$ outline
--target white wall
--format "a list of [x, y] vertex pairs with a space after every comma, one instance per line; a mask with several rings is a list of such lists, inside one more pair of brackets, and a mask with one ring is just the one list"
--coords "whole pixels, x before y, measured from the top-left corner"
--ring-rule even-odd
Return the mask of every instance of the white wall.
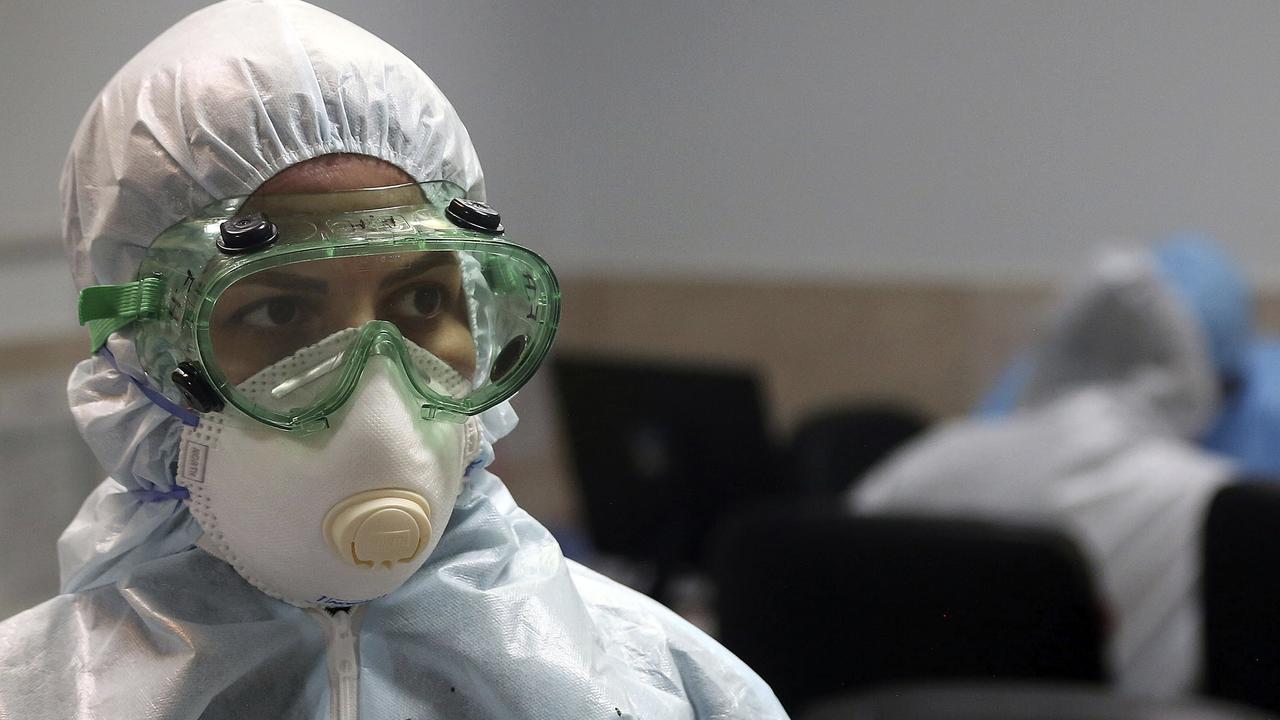
[[[1036, 279], [1060, 274], [1095, 239], [1118, 234], [1148, 237], [1191, 225], [1216, 233], [1247, 264], [1255, 279], [1280, 283], [1280, 101], [1280, 6], [1269, 2], [925, 2], [919, 1], [766, 3], [657, 1], [645, 3], [493, 0], [466, 3], [327, 0], [321, 4], [366, 25], [415, 57], [452, 98], [472, 132], [490, 176], [491, 194], [517, 235], [544, 249], [561, 271], [859, 278], [880, 276], [974, 280]], [[0, 5], [0, 189], [0, 242], [46, 244], [57, 234], [56, 178], [75, 123], [98, 87], [144, 41], [200, 3], [156, 0], [68, 5], [30, 0]]]
[[948, 2], [901, 0], [878, 2], [714, 3], [667, 1], [583, 4], [554, 24], [575, 74], [578, 102], [566, 111], [578, 143], [575, 187], [591, 209], [582, 222], [586, 237], [568, 237], [551, 245], [572, 266], [699, 273], [858, 277], [870, 275], [979, 279], [1054, 276], [1094, 240], [1114, 233], [1150, 237], [1190, 224], [1218, 233], [1259, 279], [1280, 280], [1280, 5], [1270, 2]]

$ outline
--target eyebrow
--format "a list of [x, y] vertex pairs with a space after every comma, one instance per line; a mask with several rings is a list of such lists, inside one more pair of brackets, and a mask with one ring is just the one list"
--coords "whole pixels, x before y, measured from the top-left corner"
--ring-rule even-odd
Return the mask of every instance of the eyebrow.
[[411, 279], [425, 272], [438, 266], [450, 265], [459, 266], [455, 253], [444, 251], [430, 251], [422, 258], [405, 268], [389, 274], [380, 281], [380, 288], [385, 288], [408, 279]]
[[314, 294], [326, 294], [329, 290], [329, 283], [323, 280], [275, 270], [267, 270], [254, 274], [245, 280], [245, 284], [259, 284], [289, 291], [299, 291]]
[[[289, 291], [317, 294], [327, 294], [331, 288], [328, 281], [278, 270], [265, 270], [246, 278], [243, 282], [247, 284], [258, 284]], [[432, 251], [409, 266], [386, 275], [379, 283], [381, 289], [417, 276], [437, 266], [458, 265], [457, 259], [454, 253], [442, 251]]]

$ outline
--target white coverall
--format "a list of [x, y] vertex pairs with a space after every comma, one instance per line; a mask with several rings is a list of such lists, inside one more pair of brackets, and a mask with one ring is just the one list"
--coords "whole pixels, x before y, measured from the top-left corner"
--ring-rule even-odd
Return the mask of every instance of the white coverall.
[[1213, 415], [1217, 388], [1204, 341], [1192, 316], [1162, 282], [1151, 255], [1143, 250], [1117, 248], [1102, 254], [1088, 281], [1069, 295], [1036, 351], [1033, 374], [1022, 407], [1007, 418], [954, 421], [908, 445], [853, 488], [850, 505], [859, 513], [931, 514], [1042, 522], [1067, 530], [1090, 562], [1113, 625], [1107, 652], [1120, 691], [1130, 695], [1165, 697], [1195, 691], [1199, 670], [1202, 620], [1198, 592], [1202, 527], [1213, 493], [1233, 475], [1232, 465], [1188, 443]]
[[[302, 609], [274, 599], [252, 587], [227, 564], [195, 546], [202, 532], [173, 489], [181, 423], [148, 399], [129, 328], [108, 340], [113, 362], [100, 355], [82, 362], [69, 379], [69, 398], [79, 427], [110, 475], [87, 500], [59, 542], [63, 593], [0, 624], [0, 720], [92, 718], [365, 718], [387, 720], [446, 718], [654, 718], [786, 718], [784, 710], [758, 676], [710, 638], [654, 601], [565, 559], [551, 534], [516, 505], [499, 479], [479, 466], [470, 471], [439, 545], [425, 565], [397, 590], [348, 614]], [[450, 104], [420, 69], [400, 53], [356, 26], [303, 2], [233, 0], [198, 11], [158, 37], [123, 68], [95, 100], [78, 131], [64, 171], [65, 240], [78, 286], [132, 281], [147, 247], [165, 228], [215, 199], [245, 195], [286, 166], [330, 152], [360, 153], [393, 163], [420, 181], [448, 179], [483, 200], [483, 175], [468, 135]], [[484, 466], [493, 458], [492, 444], [515, 427], [515, 414], [506, 403], [484, 413]]]

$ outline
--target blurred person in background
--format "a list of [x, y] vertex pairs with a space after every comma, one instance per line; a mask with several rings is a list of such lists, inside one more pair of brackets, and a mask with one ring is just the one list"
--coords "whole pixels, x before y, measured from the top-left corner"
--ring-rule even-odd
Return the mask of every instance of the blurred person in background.
[[1200, 670], [1201, 618], [1198, 592], [1200, 531], [1214, 491], [1233, 477], [1232, 463], [1203, 451], [1190, 441], [1202, 434], [1217, 412], [1219, 382], [1193, 308], [1169, 286], [1158, 258], [1146, 249], [1118, 247], [1101, 252], [1084, 282], [1066, 294], [1029, 357], [1028, 371], [1014, 411], [1004, 417], [965, 419], [946, 424], [915, 441], [873, 471], [849, 496], [854, 512], [929, 514], [1039, 522], [1063, 529], [1077, 541], [1093, 569], [1111, 621], [1108, 655], [1119, 691], [1133, 696], [1168, 697], [1195, 690]]
[[554, 334], [559, 292], [550, 270], [536, 255], [502, 240], [500, 218], [484, 203], [483, 173], [466, 131], [447, 99], [411, 60], [356, 26], [303, 2], [231, 0], [193, 14], [155, 39], [108, 82], [79, 127], [63, 175], [64, 237], [96, 353], [73, 371], [67, 392], [81, 432], [109, 473], [59, 540], [63, 593], [0, 624], [0, 716], [17, 718], [418, 717], [786, 717], [767, 686], [734, 656], [660, 604], [567, 560], [545, 528], [517, 507], [499, 479], [487, 472], [495, 443], [517, 424], [508, 400], [540, 362]]
[[[1175, 295], [1190, 309], [1212, 361], [1221, 391], [1218, 414], [1196, 439], [1205, 449], [1228, 456], [1245, 473], [1267, 479], [1280, 479], [1280, 338], [1254, 334], [1254, 301], [1241, 270], [1213, 239], [1203, 233], [1183, 232], [1159, 242], [1154, 250], [1160, 277]], [[1024, 352], [1014, 359], [976, 409], [981, 417], [999, 417], [1011, 413], [1018, 404], [1033, 368], [1029, 352]]]

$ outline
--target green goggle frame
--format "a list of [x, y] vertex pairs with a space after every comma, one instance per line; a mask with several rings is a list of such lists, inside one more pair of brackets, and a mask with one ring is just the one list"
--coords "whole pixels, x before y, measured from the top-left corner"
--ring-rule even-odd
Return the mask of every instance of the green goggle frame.
[[[138, 379], [172, 403], [201, 412], [219, 411], [228, 405], [267, 425], [289, 431], [321, 429], [354, 391], [370, 356], [387, 355], [403, 368], [422, 404], [423, 418], [463, 420], [510, 398], [535, 373], [553, 343], [560, 312], [560, 285], [548, 264], [534, 252], [498, 237], [503, 229], [486, 205], [467, 201], [461, 188], [444, 180], [413, 185], [309, 195], [286, 195], [220, 200], [167, 229], [150, 245], [134, 282], [85, 288], [80, 294], [79, 321], [89, 327], [94, 353], [101, 349], [110, 334], [132, 325], [139, 360], [146, 377]], [[477, 375], [463, 392], [446, 392], [421, 369], [422, 350], [408, 342], [403, 328], [380, 318], [351, 329], [341, 351], [332, 357], [321, 389], [308, 394], [297, 406], [267, 401], [246, 391], [218, 359], [212, 327], [217, 302], [229, 288], [257, 273], [330, 261], [365, 264], [443, 253], [462, 258], [491, 304], [480, 312], [498, 319], [475, 340]]]

